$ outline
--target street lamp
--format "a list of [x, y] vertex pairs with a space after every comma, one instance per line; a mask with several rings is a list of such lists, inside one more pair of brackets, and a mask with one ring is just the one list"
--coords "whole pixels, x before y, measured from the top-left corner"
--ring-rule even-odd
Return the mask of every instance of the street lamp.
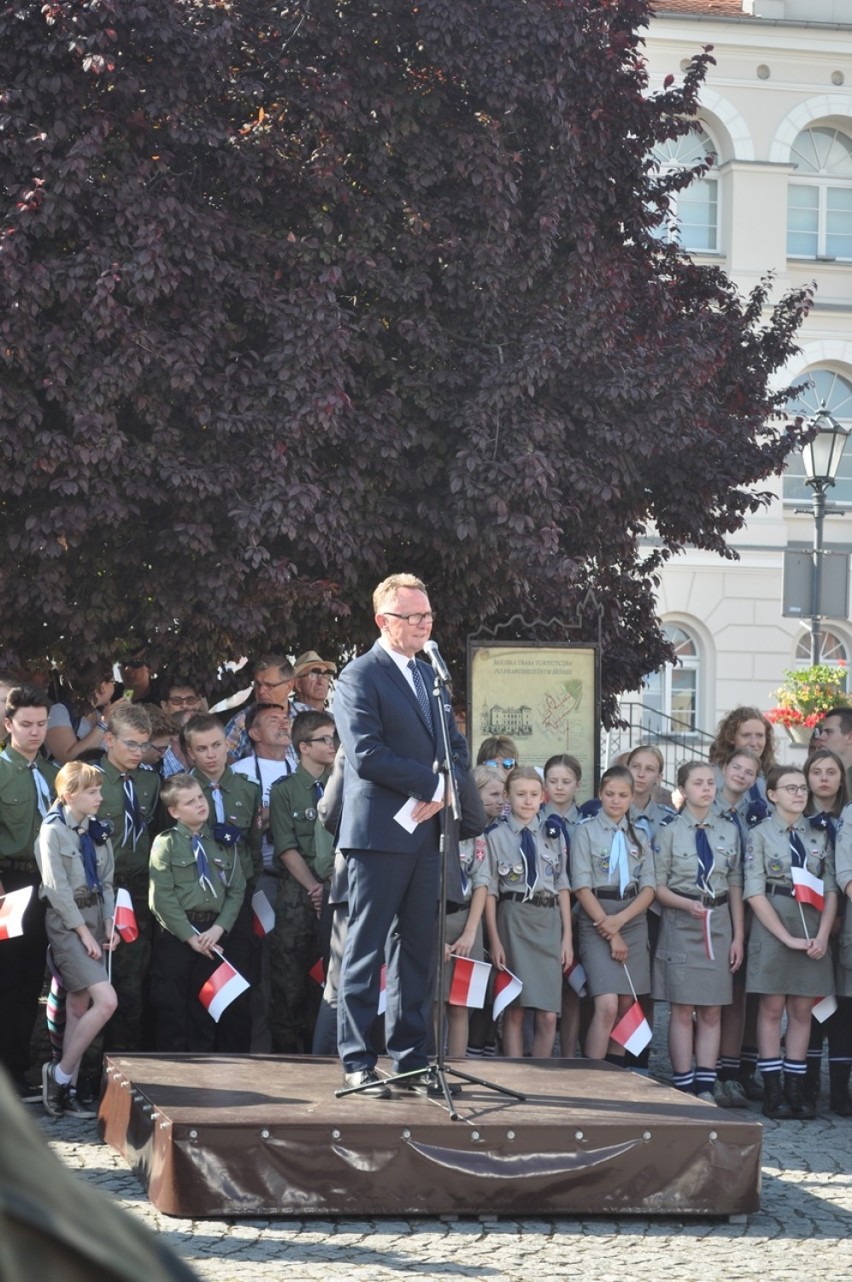
[[814, 526], [811, 626], [811, 665], [819, 663], [820, 604], [823, 545], [823, 527], [826, 510], [825, 492], [835, 483], [843, 451], [851, 429], [838, 423], [822, 400], [809, 424], [817, 429], [810, 442], [803, 447], [802, 454], [806, 483], [813, 491], [812, 507]]

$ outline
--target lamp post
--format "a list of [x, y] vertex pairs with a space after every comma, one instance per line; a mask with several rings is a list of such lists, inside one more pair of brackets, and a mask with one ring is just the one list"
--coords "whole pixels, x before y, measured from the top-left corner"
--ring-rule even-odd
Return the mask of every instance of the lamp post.
[[820, 606], [823, 546], [823, 528], [826, 511], [825, 491], [834, 486], [843, 451], [851, 430], [839, 423], [821, 402], [810, 424], [816, 428], [815, 436], [803, 447], [802, 454], [806, 483], [813, 491], [812, 508], [814, 523], [813, 564], [811, 613], [811, 665], [819, 663]]

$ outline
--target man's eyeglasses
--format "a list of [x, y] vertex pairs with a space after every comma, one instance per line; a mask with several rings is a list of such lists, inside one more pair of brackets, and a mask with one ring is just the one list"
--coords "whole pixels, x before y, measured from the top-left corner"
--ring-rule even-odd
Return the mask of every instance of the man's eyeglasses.
[[255, 679], [253, 683], [257, 689], [274, 689], [281, 686], [290, 684], [292, 679], [290, 678], [286, 678], [278, 681], [260, 681]]
[[433, 622], [435, 617], [432, 611], [419, 613], [401, 614], [385, 610], [381, 612], [388, 617], [395, 617], [409, 624], [419, 626], [426, 622]]
[[499, 760], [493, 759], [487, 760], [483, 763], [487, 766], [501, 768], [508, 770], [512, 769], [517, 764], [514, 758], [504, 758]]
[[313, 744], [320, 743], [329, 746], [335, 744], [335, 736], [330, 734], [327, 735], [319, 736], [302, 741]]
[[168, 703], [176, 707], [193, 707], [201, 702], [200, 696], [194, 695], [188, 696], [170, 696], [167, 700]]
[[152, 744], [148, 742], [129, 741], [118, 736], [118, 742], [124, 746], [127, 750], [141, 755], [147, 752], [152, 748]]
[[170, 745], [169, 741], [164, 744], [151, 743], [149, 746], [150, 750], [155, 751], [158, 755], [163, 756], [168, 752]]

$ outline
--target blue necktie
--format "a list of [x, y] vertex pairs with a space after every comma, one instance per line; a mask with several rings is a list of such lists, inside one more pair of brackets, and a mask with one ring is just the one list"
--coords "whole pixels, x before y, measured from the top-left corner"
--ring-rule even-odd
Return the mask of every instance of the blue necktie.
[[134, 852], [138, 842], [144, 832], [144, 826], [137, 796], [132, 778], [129, 774], [122, 775], [124, 798], [124, 826], [123, 845], [130, 845]]
[[411, 658], [407, 665], [412, 674], [415, 695], [428, 727], [431, 732], [433, 728], [430, 704], [424, 683], [415, 659]]
[[617, 868], [619, 876], [619, 895], [623, 897], [630, 880], [627, 847], [624, 833], [619, 828], [613, 835], [609, 858], [609, 877], [611, 881]]
[[698, 859], [698, 867], [696, 877], [696, 883], [699, 890], [708, 895], [713, 895], [710, 885], [710, 879], [715, 863], [714, 855], [704, 827], [695, 827], [696, 850]]
[[520, 831], [520, 841], [521, 849], [526, 860], [527, 870], [527, 886], [532, 892], [537, 879], [537, 864], [535, 839], [529, 829], [525, 827]]
[[211, 892], [215, 893], [215, 888], [211, 880], [209, 864], [202, 841], [198, 835], [193, 835], [191, 839], [191, 846], [196, 862], [199, 884], [203, 887], [209, 888]]
[[807, 854], [803, 844], [800, 838], [793, 828], [788, 829], [790, 842], [792, 866], [802, 869], [806, 867]]

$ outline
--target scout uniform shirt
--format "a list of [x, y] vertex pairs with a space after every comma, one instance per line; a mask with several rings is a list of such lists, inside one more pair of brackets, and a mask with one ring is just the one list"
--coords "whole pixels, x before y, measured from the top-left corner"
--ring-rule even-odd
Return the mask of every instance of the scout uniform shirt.
[[648, 888], [654, 889], [656, 884], [653, 858], [642, 834], [634, 830], [636, 840], [631, 837], [626, 816], [617, 824], [601, 809], [597, 814], [579, 825], [574, 832], [571, 855], [571, 884], [575, 893], [580, 889], [619, 889], [619, 872], [615, 867], [611, 879], [609, 870], [611, 846], [615, 832], [619, 830], [624, 833], [627, 849], [629, 879], [625, 888], [627, 895]]
[[[778, 886], [789, 893], [792, 887], [791, 867], [792, 855], [788, 825], [774, 812], [750, 832], [745, 860], [744, 883], [744, 898], [765, 894], [772, 896]], [[811, 827], [806, 818], [800, 817], [793, 827], [806, 851], [806, 867], [809, 872], [823, 880], [825, 893], [836, 891], [837, 887], [834, 872], [834, 856], [829, 838], [824, 830]], [[804, 905], [806, 911], [810, 910], [810, 905]]]
[[102, 773], [102, 803], [97, 813], [99, 821], [109, 819], [114, 827], [111, 838], [115, 861], [115, 887], [127, 887], [133, 896], [142, 900], [147, 899], [148, 864], [151, 842], [149, 827], [155, 813], [159, 792], [160, 781], [156, 771], [137, 769], [127, 772], [133, 784], [138, 801], [143, 830], [136, 838], [135, 847], [131, 836], [125, 842], [125, 810], [124, 775], [105, 756], [100, 766]]
[[[220, 844], [231, 844], [228, 829], [238, 829], [240, 834], [235, 843], [239, 854], [243, 875], [247, 886], [252, 887], [262, 873], [262, 834], [256, 822], [260, 804], [260, 788], [257, 781], [226, 768], [216, 785], [198, 768], [191, 770], [192, 777], [197, 780], [209, 805], [209, 825]], [[217, 806], [217, 791], [220, 799], [221, 815]]]
[[26, 876], [33, 884], [37, 884], [39, 876], [35, 855], [35, 847], [43, 817], [38, 804], [38, 786], [33, 770], [34, 765], [46, 783], [50, 796], [43, 800], [45, 811], [49, 808], [53, 795], [57, 768], [38, 754], [33, 764], [8, 744], [0, 753], [0, 881], [3, 881], [4, 868]]
[[[666, 886], [674, 893], [696, 900], [700, 898], [718, 899], [726, 895], [731, 887], [743, 887], [743, 877], [739, 835], [735, 823], [711, 810], [701, 825], [685, 809], [671, 822], [662, 826], [657, 833], [654, 855], [656, 884]], [[696, 831], [700, 827], [705, 831], [713, 857], [713, 865], [708, 878], [699, 886], [697, 878], [699, 866], [696, 844]]]
[[201, 882], [190, 830], [182, 822], [156, 837], [151, 850], [150, 865], [150, 908], [164, 929], [183, 942], [187, 942], [196, 931], [186, 915], [190, 912], [216, 914], [215, 924], [227, 933], [233, 928], [242, 906], [245, 890], [245, 882], [238, 854], [234, 847], [216, 844], [209, 826], [205, 824], [197, 835], [203, 844], [209, 868], [209, 881]]
[[[43, 884], [39, 891], [39, 898], [47, 900], [62, 919], [63, 925], [69, 930], [75, 930], [86, 923], [77, 901], [87, 899], [93, 894], [87, 882], [78, 833], [65, 810], [66, 821], [42, 825], [35, 850]], [[114, 894], [112, 886], [114, 862], [111, 844], [108, 838], [99, 843], [95, 842], [97, 861], [97, 875], [102, 887], [102, 914], [105, 919], [114, 917]], [[89, 829], [89, 821], [87, 817], [79, 826]], [[58, 802], [52, 809], [62, 808]]]
[[330, 877], [334, 862], [333, 835], [327, 833], [317, 818], [317, 806], [331, 772], [328, 767], [317, 780], [300, 764], [294, 773], [276, 781], [270, 791], [270, 827], [276, 860], [280, 863], [280, 855], [290, 849], [297, 849], [318, 881], [326, 881]]
[[[560, 827], [539, 816], [534, 817], [527, 826], [521, 823], [511, 814], [490, 825], [485, 834], [492, 865], [489, 893], [499, 898], [508, 894], [522, 894], [527, 898], [542, 894], [555, 898], [561, 890], [570, 890], [567, 868], [567, 853], [563, 834]], [[533, 885], [529, 886], [527, 861], [521, 846], [521, 832], [526, 826], [536, 843], [536, 877]]]

